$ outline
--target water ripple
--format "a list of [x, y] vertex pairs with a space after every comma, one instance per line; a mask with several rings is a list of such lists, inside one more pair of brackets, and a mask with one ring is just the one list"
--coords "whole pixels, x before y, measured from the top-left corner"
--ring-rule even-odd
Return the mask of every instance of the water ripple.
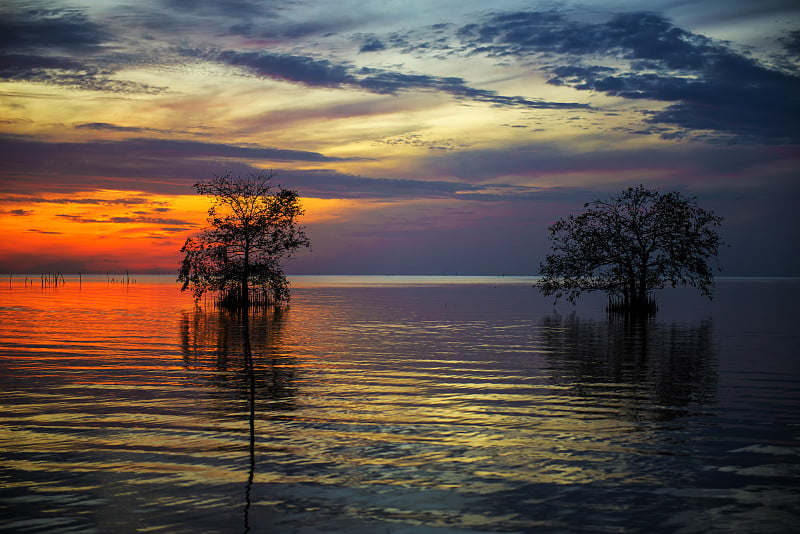
[[764, 368], [751, 366], [751, 328], [743, 339], [724, 319], [627, 324], [593, 312], [560, 317], [534, 301], [525, 284], [393, 287], [382, 282], [368, 286], [300, 287], [288, 311], [254, 315], [245, 326], [239, 317], [195, 306], [170, 285], [156, 282], [123, 289], [98, 283], [56, 292], [8, 291], [2, 295], [0, 361], [0, 512], [9, 519], [0, 530], [27, 532], [94, 532], [143, 530], [225, 532], [271, 528], [284, 532], [709, 532], [778, 530], [798, 519], [800, 464], [800, 379], [790, 357], [798, 336], [779, 329], [768, 339], [773, 355]]

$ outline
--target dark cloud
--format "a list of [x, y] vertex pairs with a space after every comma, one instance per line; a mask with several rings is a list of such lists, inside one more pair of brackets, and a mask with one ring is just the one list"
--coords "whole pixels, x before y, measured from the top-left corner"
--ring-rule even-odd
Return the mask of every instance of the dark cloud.
[[[333, 64], [327, 60], [295, 55], [261, 52], [241, 52], [227, 50], [211, 55], [207, 58], [234, 66], [243, 67], [260, 76], [313, 86], [332, 87], [341, 87], [345, 85], [354, 85], [358, 82], [350, 72], [347, 66]], [[192, 55], [198, 55], [196, 51], [187, 51]]]
[[[70, 204], [97, 205], [120, 205], [124, 206], [141, 205], [154, 205], [165, 204], [162, 202], [153, 200], [146, 197], [131, 197], [111, 199], [85, 198], [52, 198], [46, 199], [41, 197], [19, 196], [11, 197], [0, 197], [0, 203], [24, 203], [28, 204], [33, 203]], [[159, 207], [154, 209], [154, 211], [168, 211], [172, 208]], [[12, 210], [15, 211], [25, 211], [23, 210]]]
[[800, 58], [800, 30], [795, 30], [790, 32], [784, 37], [780, 39], [781, 42], [786, 51], [792, 56], [797, 59]]
[[94, 51], [109, 38], [108, 34], [97, 24], [92, 22], [81, 11], [64, 9], [52, 10], [42, 9], [12, 13], [4, 13], [0, 19], [0, 50], [38, 50], [45, 49], [62, 51], [81, 52]]
[[[41, 141], [34, 138], [5, 136], [0, 138], [0, 158], [4, 162], [3, 171], [6, 175], [15, 173], [62, 172], [96, 174], [110, 176], [128, 176], [132, 173], [142, 176], [151, 170], [162, 169], [179, 168], [189, 160], [210, 159], [234, 159], [268, 161], [288, 161], [321, 162], [346, 161], [347, 158], [327, 157], [319, 153], [257, 146], [241, 146], [184, 140], [139, 138], [117, 141], [94, 141], [79, 143], [58, 143]], [[138, 169], [133, 170], [132, 161], [139, 164]]]
[[280, 171], [279, 179], [289, 181], [307, 196], [322, 198], [344, 198], [348, 199], [367, 198], [437, 198], [452, 197], [464, 188], [465, 184], [454, 182], [377, 178], [340, 173], [335, 171], [322, 169], [298, 171], [286, 170]]
[[563, 54], [584, 54], [596, 52], [603, 43], [597, 43], [598, 36], [591, 31], [591, 25], [570, 21], [564, 14], [554, 11], [547, 12], [514, 12], [493, 14], [481, 22], [469, 24], [457, 30], [456, 35], [471, 53], [487, 53], [494, 56], [527, 56], [534, 53], [548, 52]]
[[115, 78], [118, 67], [107, 58], [100, 57], [112, 37], [97, 24], [90, 21], [85, 14], [76, 10], [47, 10], [43, 9], [4, 13], [0, 13], [0, 81], [23, 81], [64, 86], [87, 90], [120, 93], [137, 93], [154, 94], [162, 92], [164, 88]]
[[261, 40], [269, 41], [302, 38], [314, 35], [321, 36], [331, 33], [336, 33], [355, 23], [351, 18], [349, 24], [333, 17], [326, 18], [313, 15], [313, 7], [306, 6], [307, 20], [293, 20], [291, 15], [293, 0], [239, 0], [229, 1], [207, 0], [161, 0], [157, 9], [135, 4], [117, 8], [117, 13], [124, 13], [127, 19], [134, 21], [136, 25], [149, 31], [171, 35], [182, 34], [192, 35], [209, 34], [209, 28], [213, 36], [241, 36], [250, 40], [251, 45]]
[[206, 14], [216, 16], [233, 16], [239, 18], [248, 18], [256, 16], [265, 16], [274, 15], [275, 11], [271, 5], [274, 4], [286, 4], [286, 2], [268, 2], [252, 0], [226, 0], [224, 3], [217, 0], [161, 0], [161, 3], [165, 8], [180, 12], [198, 14]]
[[591, 107], [586, 104], [563, 102], [550, 102], [539, 99], [530, 99], [517, 96], [502, 96], [493, 91], [473, 88], [467, 85], [462, 78], [454, 77], [440, 77], [425, 75], [417, 75], [383, 71], [378, 71], [374, 69], [360, 69], [361, 73], [366, 75], [358, 81], [358, 86], [366, 89], [372, 92], [386, 94], [396, 94], [403, 91], [419, 90], [446, 93], [458, 99], [485, 102], [500, 106], [548, 109], [587, 109]]
[[[563, 13], [551, 11], [494, 14], [479, 22], [462, 27], [457, 34], [468, 52], [527, 59], [542, 54], [557, 54], [570, 60], [570, 65], [559, 65], [560, 59], [552, 58], [549, 83], [631, 99], [650, 99], [674, 103], [662, 111], [652, 113], [648, 119], [654, 123], [665, 123], [692, 130], [712, 130], [722, 133], [774, 142], [800, 141], [800, 130], [796, 126], [800, 111], [800, 77], [773, 69], [734, 51], [726, 45], [678, 27], [661, 15], [652, 13], [623, 13], [599, 23], [571, 20]], [[788, 50], [797, 45], [793, 34], [786, 40]], [[622, 66], [608, 66], [609, 59]]]
[[[358, 158], [344, 158], [330, 157], [314, 152], [257, 146], [242, 146], [186, 140], [142, 138], [116, 142], [98, 141], [87, 143], [81, 143], [81, 151], [85, 153], [96, 149], [98, 153], [106, 154], [119, 152], [127, 156], [170, 157], [185, 158], [208, 157], [249, 159], [273, 161], [294, 161], [317, 162], [350, 161]], [[69, 143], [55, 144], [50, 143], [49, 146], [68, 147]]]
[[278, 179], [289, 182], [305, 196], [320, 198], [365, 199], [417, 199], [421, 198], [436, 199], [454, 199], [490, 201], [531, 199], [540, 194], [541, 188], [504, 184], [468, 183], [464, 181], [424, 180], [397, 178], [382, 178], [353, 175], [323, 169], [321, 170], [282, 170], [277, 173]]
[[126, 224], [132, 223], [155, 224], [160, 224], [176, 226], [193, 226], [197, 223], [178, 219], [169, 219], [156, 217], [140, 216], [135, 217], [127, 216], [119, 216], [102, 219], [88, 218], [80, 215], [64, 214], [58, 214], [57, 217], [67, 219], [73, 222], [82, 223], [103, 223]]
[[84, 123], [73, 126], [77, 129], [83, 129], [103, 131], [128, 132], [131, 133], [168, 133], [164, 130], [138, 127], [128, 127], [116, 125], [108, 123]]
[[115, 69], [108, 66], [99, 67], [91, 64], [90, 60], [80, 61], [60, 56], [52, 56], [33, 54], [7, 53], [0, 53], [0, 80], [9, 81], [20, 81], [67, 86], [85, 90], [103, 91], [117, 93], [125, 93], [156, 94], [162, 92], [165, 88], [114, 78]]
[[367, 35], [359, 36], [361, 43], [359, 48], [359, 52], [363, 53], [381, 51], [387, 48], [385, 44], [379, 39], [375, 35]]
[[64, 57], [56, 56], [45, 56], [30, 54], [0, 54], [0, 75], [8, 79], [24, 75], [28, 72], [35, 71], [40, 72], [46, 70], [76, 71], [84, 67], [76, 61]]
[[502, 96], [493, 91], [470, 87], [461, 77], [442, 77], [420, 74], [409, 74], [373, 68], [354, 68], [348, 65], [333, 63], [325, 59], [318, 59], [307, 56], [261, 52], [241, 52], [229, 50], [208, 54], [193, 50], [184, 50], [185, 55], [204, 56], [208, 59], [246, 69], [259, 76], [312, 86], [338, 88], [348, 87], [362, 89], [373, 93], [394, 95], [408, 91], [427, 91], [448, 94], [458, 99], [485, 102], [500, 106], [553, 109], [581, 109], [590, 108], [587, 104], [563, 102], [550, 102], [539, 99], [530, 99], [517, 96]]
[[[260, 170], [242, 162], [227, 161], [223, 164], [210, 164], [208, 158], [271, 159], [277, 154], [271, 149], [190, 142], [133, 139], [126, 141], [99, 141], [83, 143], [54, 143], [16, 138], [0, 139], [0, 156], [4, 161], [1, 190], [7, 193], [23, 193], [35, 185], [40, 190], [63, 191], [68, 184], [72, 191], [88, 191], [100, 189], [117, 189], [143, 191], [151, 193], [182, 194], [193, 192], [192, 184], [211, 175], [228, 170], [235, 174], [248, 174]], [[331, 170], [303, 170], [275, 169], [276, 183], [298, 190], [302, 195], [324, 198], [464, 198], [468, 195], [478, 195], [487, 201], [491, 196], [481, 192], [485, 186], [453, 181], [432, 181], [368, 177], [346, 174]], [[0, 198], [1, 203], [44, 203], [154, 205], [147, 197], [126, 197], [107, 200], [94, 197], [45, 199], [38, 197], [8, 195]], [[324, 157], [316, 153], [277, 151], [284, 161], [325, 161]]]
[[[768, 147], [747, 148], [669, 145], [661, 148], [627, 150], [611, 148], [578, 154], [554, 144], [538, 143], [513, 149], [438, 151], [418, 163], [427, 175], [448, 178], [435, 180], [362, 176], [325, 169], [308, 170], [274, 169], [275, 183], [297, 190], [303, 196], [322, 198], [377, 199], [443, 198], [488, 201], [529, 201], [551, 198], [554, 192], [523, 184], [544, 180], [551, 183], [560, 176], [586, 175], [604, 179], [657, 173], [665, 183], [727, 179], [733, 176], [747, 177], [767, 165], [791, 166], [798, 156], [790, 150], [780, 155]], [[169, 194], [193, 194], [192, 184], [227, 169], [234, 174], [248, 174], [260, 170], [241, 162], [230, 161], [215, 165], [200, 157], [186, 157], [138, 153], [124, 142], [112, 143], [77, 143], [55, 148], [47, 158], [41, 158], [46, 146], [18, 147], [12, 154], [31, 151], [24, 165], [11, 158], [12, 169], [4, 170], [3, 189], [7, 192], [24, 192], [34, 185], [41, 190], [64, 191], [68, 186], [73, 191], [104, 189], [122, 189]], [[153, 208], [156, 204], [144, 196], [126, 197], [110, 200], [98, 199], [88, 194], [84, 199], [59, 198], [48, 200], [18, 196], [0, 197], [2, 203], [66, 202], [80, 204], [146, 205], [148, 210], [156, 212], [167, 211], [169, 207]], [[418, 138], [398, 138], [401, 143], [417, 143]], [[529, 177], [521, 181], [501, 178], [506, 176]], [[100, 149], [119, 145], [105, 156]], [[21, 167], [27, 172], [18, 182], [13, 177], [22, 174]]]
[[0, 56], [0, 80], [7, 81], [19, 81], [64, 86], [84, 90], [128, 94], [158, 94], [163, 92], [165, 88], [120, 79], [116, 79], [111, 76], [112, 72], [108, 70], [86, 65], [72, 70], [43, 68], [30, 66], [39, 62], [39, 58], [35, 56], [30, 56], [31, 65], [21, 66], [15, 57], [9, 63], [8, 56]]
[[[80, 143], [54, 143], [25, 136], [0, 136], [0, 192], [24, 194], [32, 189], [57, 192], [68, 190], [74, 192], [107, 189], [140, 191], [163, 194], [184, 194], [193, 192], [192, 184], [201, 179], [207, 179], [215, 173], [229, 171], [235, 174], [245, 174], [261, 171], [247, 162], [324, 162], [347, 161], [347, 158], [333, 158], [317, 153], [256, 146], [240, 146], [190, 141], [155, 139], [132, 139], [116, 141], [92, 141]], [[102, 203], [107, 201], [90, 197], [76, 202]]]
[[785, 149], [777, 150], [773, 147], [760, 145], [738, 146], [695, 144], [668, 144], [646, 148], [639, 147], [623, 148], [608, 144], [590, 151], [578, 152], [558, 143], [538, 142], [511, 148], [463, 150], [456, 152], [445, 152], [427, 156], [417, 162], [418, 168], [430, 175], [457, 180], [478, 186], [485, 182], [509, 183], [501, 177], [514, 176], [524, 177], [524, 182], [558, 183], [561, 176], [573, 177], [579, 176], [602, 185], [629, 177], [657, 175], [665, 183], [710, 182], [730, 183], [763, 173], [766, 166], [778, 169], [796, 169], [798, 157], [797, 150]]
[[0, 209], [0, 213], [7, 213], [16, 216], [27, 216], [33, 214], [34, 212], [33, 210], [15, 209], [11, 210], [7, 210], [9, 211], [1, 210]]

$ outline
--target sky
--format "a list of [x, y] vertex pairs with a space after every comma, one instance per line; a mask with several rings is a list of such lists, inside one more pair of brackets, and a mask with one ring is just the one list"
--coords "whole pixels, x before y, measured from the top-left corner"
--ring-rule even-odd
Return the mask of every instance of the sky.
[[196, 194], [192, 184], [221, 173], [272, 173], [276, 185], [298, 191], [307, 210], [302, 220], [313, 245], [286, 264], [288, 274], [414, 274], [535, 275], [548, 249], [547, 226], [591, 202], [638, 184], [697, 197], [698, 204], [724, 217], [721, 276], [800, 276], [800, 2], [770, 0], [537, 1], [323, 0], [181, 0], [0, 2], [0, 256], [0, 273], [105, 272], [176, 273], [184, 239], [204, 226], [208, 199]]

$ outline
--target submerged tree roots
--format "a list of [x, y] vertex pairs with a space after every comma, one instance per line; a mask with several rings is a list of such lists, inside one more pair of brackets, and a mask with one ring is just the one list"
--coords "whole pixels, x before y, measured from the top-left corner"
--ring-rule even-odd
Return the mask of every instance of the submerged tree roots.
[[644, 302], [636, 303], [622, 297], [610, 297], [606, 306], [605, 311], [609, 313], [621, 314], [650, 315], [655, 314], [658, 310], [657, 302], [652, 296], [648, 296]]
[[235, 290], [231, 290], [218, 293], [215, 297], [213, 302], [216, 307], [229, 310], [240, 310], [249, 308], [266, 309], [281, 304], [271, 297], [270, 292], [259, 288], [255, 289], [251, 288], [249, 292], [247, 300], [243, 299], [240, 291], [237, 287]]

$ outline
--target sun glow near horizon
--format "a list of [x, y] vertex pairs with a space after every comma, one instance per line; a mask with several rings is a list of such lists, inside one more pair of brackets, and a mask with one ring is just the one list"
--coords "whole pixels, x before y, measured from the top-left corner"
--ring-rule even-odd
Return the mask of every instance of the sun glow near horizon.
[[[27, 264], [25, 251], [39, 255], [48, 254], [63, 260], [64, 270], [91, 272], [113, 271], [126, 268], [140, 272], [168, 272], [175, 269], [179, 260], [179, 251], [186, 238], [205, 227], [210, 198], [199, 195], [160, 195], [118, 190], [98, 190], [81, 193], [60, 194], [48, 193], [35, 196], [6, 195], [3, 200], [4, 209], [0, 211], [0, 224], [4, 230], [4, 238], [0, 244], [0, 256], [16, 257], [14, 270], [18, 272], [34, 272], [35, 263]], [[301, 224], [338, 220], [360, 207], [360, 201], [336, 199], [301, 198], [305, 213], [301, 218]]]

